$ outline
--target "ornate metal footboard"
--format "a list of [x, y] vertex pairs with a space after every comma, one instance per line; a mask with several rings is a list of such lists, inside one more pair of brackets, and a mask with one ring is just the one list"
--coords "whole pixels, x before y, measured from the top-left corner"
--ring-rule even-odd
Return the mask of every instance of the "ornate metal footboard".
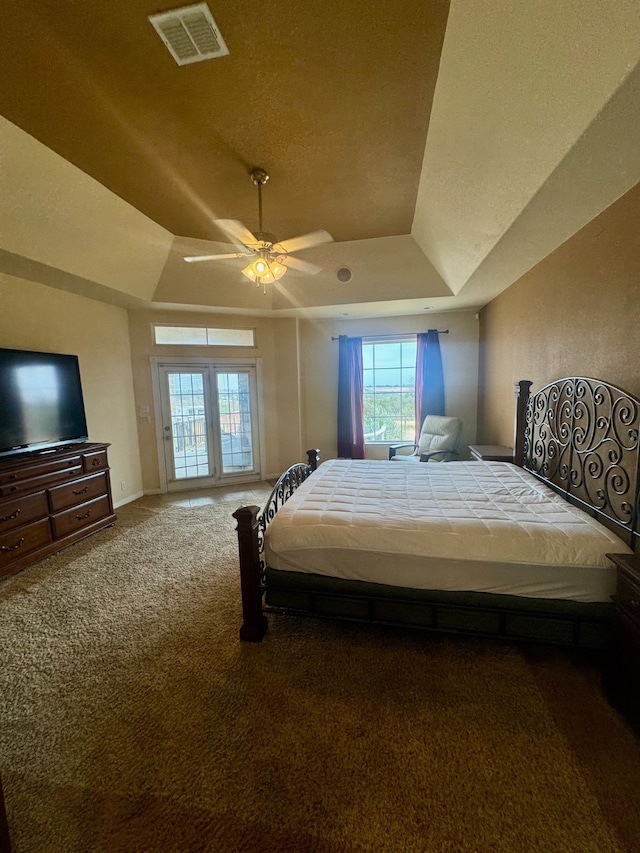
[[240, 565], [243, 624], [240, 630], [240, 639], [252, 642], [260, 642], [267, 628], [267, 621], [263, 611], [263, 599], [265, 562], [263, 553], [266, 528], [279, 509], [293, 494], [298, 487], [317, 467], [320, 456], [319, 449], [307, 450], [308, 463], [296, 463], [280, 476], [261, 513], [260, 507], [254, 505], [241, 507], [232, 514], [237, 523]]

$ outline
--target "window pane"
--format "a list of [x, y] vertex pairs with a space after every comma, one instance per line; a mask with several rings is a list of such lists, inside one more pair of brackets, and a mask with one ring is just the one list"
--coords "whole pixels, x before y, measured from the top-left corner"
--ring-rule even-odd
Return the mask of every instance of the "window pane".
[[153, 327], [156, 344], [200, 346], [222, 346], [251, 347], [255, 346], [253, 329], [225, 329], [183, 326], [168, 326], [157, 325]]
[[415, 367], [413, 366], [410, 368], [402, 368], [402, 383], [403, 387], [408, 388], [415, 389]]
[[403, 366], [411, 365], [415, 367], [416, 357], [417, 343], [414, 339], [413, 341], [404, 341], [402, 344], [402, 358]]
[[252, 470], [253, 463], [249, 375], [245, 373], [217, 373], [219, 408], [219, 422], [221, 437], [222, 465], [224, 473]]
[[211, 346], [243, 346], [254, 347], [254, 329], [227, 329], [207, 328], [207, 343]]
[[206, 345], [206, 330], [203, 328], [172, 326], [154, 326], [156, 344], [187, 345]]
[[390, 342], [363, 342], [364, 422], [365, 441], [395, 441], [400, 440], [413, 441], [415, 426], [415, 371], [416, 343], [415, 338]]
[[169, 373], [168, 378], [170, 392], [171, 430], [173, 446], [174, 471], [176, 480], [201, 476], [209, 476], [210, 472], [207, 445], [207, 427], [204, 412], [203, 375], [199, 373]]

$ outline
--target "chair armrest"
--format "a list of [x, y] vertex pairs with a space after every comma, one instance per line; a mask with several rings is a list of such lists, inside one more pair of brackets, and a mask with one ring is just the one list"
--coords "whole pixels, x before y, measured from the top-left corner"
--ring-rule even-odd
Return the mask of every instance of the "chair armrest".
[[[443, 450], [439, 451], [435, 451], [427, 453], [420, 454], [420, 462], [428, 462], [432, 458], [438, 456], [459, 456], [459, 453], [457, 451], [447, 450]], [[451, 461], [446, 459], [443, 461]]]
[[419, 446], [414, 443], [405, 443], [401, 444], [390, 445], [388, 449], [388, 457], [389, 459], [393, 458], [396, 454], [397, 450], [403, 448], [407, 447], [411, 447], [415, 450]]

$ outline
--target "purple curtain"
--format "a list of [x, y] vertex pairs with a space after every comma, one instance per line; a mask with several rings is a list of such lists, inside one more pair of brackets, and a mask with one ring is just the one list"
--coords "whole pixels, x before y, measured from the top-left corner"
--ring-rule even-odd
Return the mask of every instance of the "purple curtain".
[[444, 383], [438, 330], [431, 329], [424, 333], [417, 334], [416, 373], [415, 382], [416, 434], [415, 441], [418, 442], [421, 428], [427, 414], [445, 415], [445, 404]]
[[350, 338], [341, 334], [339, 338], [338, 418], [338, 457], [344, 458], [365, 459], [364, 426], [363, 382], [362, 338]]

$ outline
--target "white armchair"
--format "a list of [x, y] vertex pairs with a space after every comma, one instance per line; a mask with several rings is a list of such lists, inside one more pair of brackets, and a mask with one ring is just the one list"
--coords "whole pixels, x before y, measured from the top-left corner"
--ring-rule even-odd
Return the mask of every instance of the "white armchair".
[[[393, 461], [400, 461], [413, 463], [422, 462], [445, 462], [450, 461], [458, 455], [458, 449], [463, 423], [461, 418], [428, 414], [422, 426], [418, 444], [398, 444], [389, 446], [389, 459]], [[400, 448], [413, 448], [413, 453], [396, 453]]]

